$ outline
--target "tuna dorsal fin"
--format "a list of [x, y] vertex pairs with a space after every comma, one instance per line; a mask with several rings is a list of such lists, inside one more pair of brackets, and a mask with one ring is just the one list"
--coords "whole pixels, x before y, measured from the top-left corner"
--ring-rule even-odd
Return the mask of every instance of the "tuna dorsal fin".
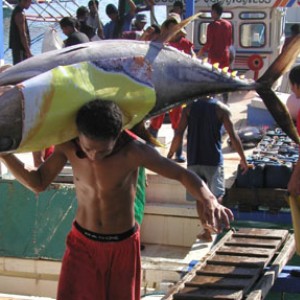
[[282, 52], [271, 65], [267, 70], [258, 80], [258, 82], [262, 83], [270, 88], [276, 80], [285, 73], [289, 70], [296, 60], [300, 52], [300, 35], [299, 35], [292, 39], [292, 40]]
[[199, 17], [202, 13], [197, 13], [188, 18], [185, 19], [178, 24], [172, 28], [172, 30], [167, 31], [160, 36], [156, 42], [166, 43], [182, 29], [190, 23]]

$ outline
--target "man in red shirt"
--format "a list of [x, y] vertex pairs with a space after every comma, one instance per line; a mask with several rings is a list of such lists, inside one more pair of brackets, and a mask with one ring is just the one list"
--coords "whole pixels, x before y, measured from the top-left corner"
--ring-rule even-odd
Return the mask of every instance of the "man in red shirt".
[[218, 63], [220, 68], [229, 67], [230, 63], [230, 52], [229, 48], [232, 44], [232, 26], [230, 22], [221, 18], [223, 11], [222, 5], [219, 2], [212, 5], [211, 15], [214, 21], [208, 25], [207, 34], [207, 41], [205, 45], [201, 49], [196, 56], [201, 57], [206, 52], [208, 52], [208, 59], [211, 64]]

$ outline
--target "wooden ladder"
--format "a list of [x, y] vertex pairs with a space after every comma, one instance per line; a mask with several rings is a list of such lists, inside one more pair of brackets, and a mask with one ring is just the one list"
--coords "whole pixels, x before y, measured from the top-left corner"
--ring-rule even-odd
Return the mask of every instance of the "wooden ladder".
[[174, 287], [162, 300], [218, 299], [235, 300], [245, 299], [250, 300], [259, 300], [264, 299], [274, 283], [275, 280], [285, 265], [295, 252], [295, 246], [294, 235], [289, 233], [288, 230], [247, 228], [243, 228], [235, 232], [231, 230], [215, 245], [207, 255], [205, 260], [196, 264], [192, 270], [177, 283]]

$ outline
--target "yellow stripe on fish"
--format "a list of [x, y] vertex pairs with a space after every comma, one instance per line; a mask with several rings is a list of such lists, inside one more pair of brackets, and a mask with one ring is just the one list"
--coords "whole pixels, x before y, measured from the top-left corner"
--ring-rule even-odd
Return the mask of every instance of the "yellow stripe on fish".
[[[123, 73], [109, 72], [103, 70], [88, 62], [85, 62], [67, 66], [61, 66], [23, 82], [21, 89], [23, 96], [23, 109], [24, 119], [22, 139], [18, 152], [24, 152], [37, 150], [64, 142], [77, 136], [77, 132], [75, 124], [75, 119], [77, 111], [83, 104], [96, 98], [100, 98], [104, 100], [113, 100], [119, 105], [123, 113], [123, 127], [130, 129], [144, 118], [154, 106], [156, 101], [155, 90], [151, 87], [134, 80]], [[142, 98], [143, 105], [139, 105]]]

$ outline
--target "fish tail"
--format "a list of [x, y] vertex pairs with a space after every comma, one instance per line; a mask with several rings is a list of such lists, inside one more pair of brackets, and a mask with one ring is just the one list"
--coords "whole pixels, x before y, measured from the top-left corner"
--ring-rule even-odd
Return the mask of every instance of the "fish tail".
[[259, 95], [263, 99], [264, 103], [276, 122], [280, 127], [295, 143], [299, 144], [300, 142], [299, 136], [297, 132], [297, 130], [291, 117], [284, 104], [282, 103], [273, 90], [261, 88], [256, 90]]
[[257, 81], [258, 82], [269, 87], [271, 87], [274, 83], [277, 80], [291, 68], [295, 62], [300, 52], [300, 37], [299, 35], [295, 37], [291, 40], [291, 41], [279, 55], [275, 60], [265, 72]]
[[262, 99], [264, 103], [277, 123], [288, 136], [292, 139], [298, 144], [300, 143], [300, 139], [294, 124], [291, 117], [284, 104], [280, 100], [271, 88], [275, 81], [277, 80], [292, 67], [296, 60], [300, 52], [300, 35], [294, 38], [284, 50], [276, 59], [261, 77], [256, 82], [260, 85], [256, 90]]

